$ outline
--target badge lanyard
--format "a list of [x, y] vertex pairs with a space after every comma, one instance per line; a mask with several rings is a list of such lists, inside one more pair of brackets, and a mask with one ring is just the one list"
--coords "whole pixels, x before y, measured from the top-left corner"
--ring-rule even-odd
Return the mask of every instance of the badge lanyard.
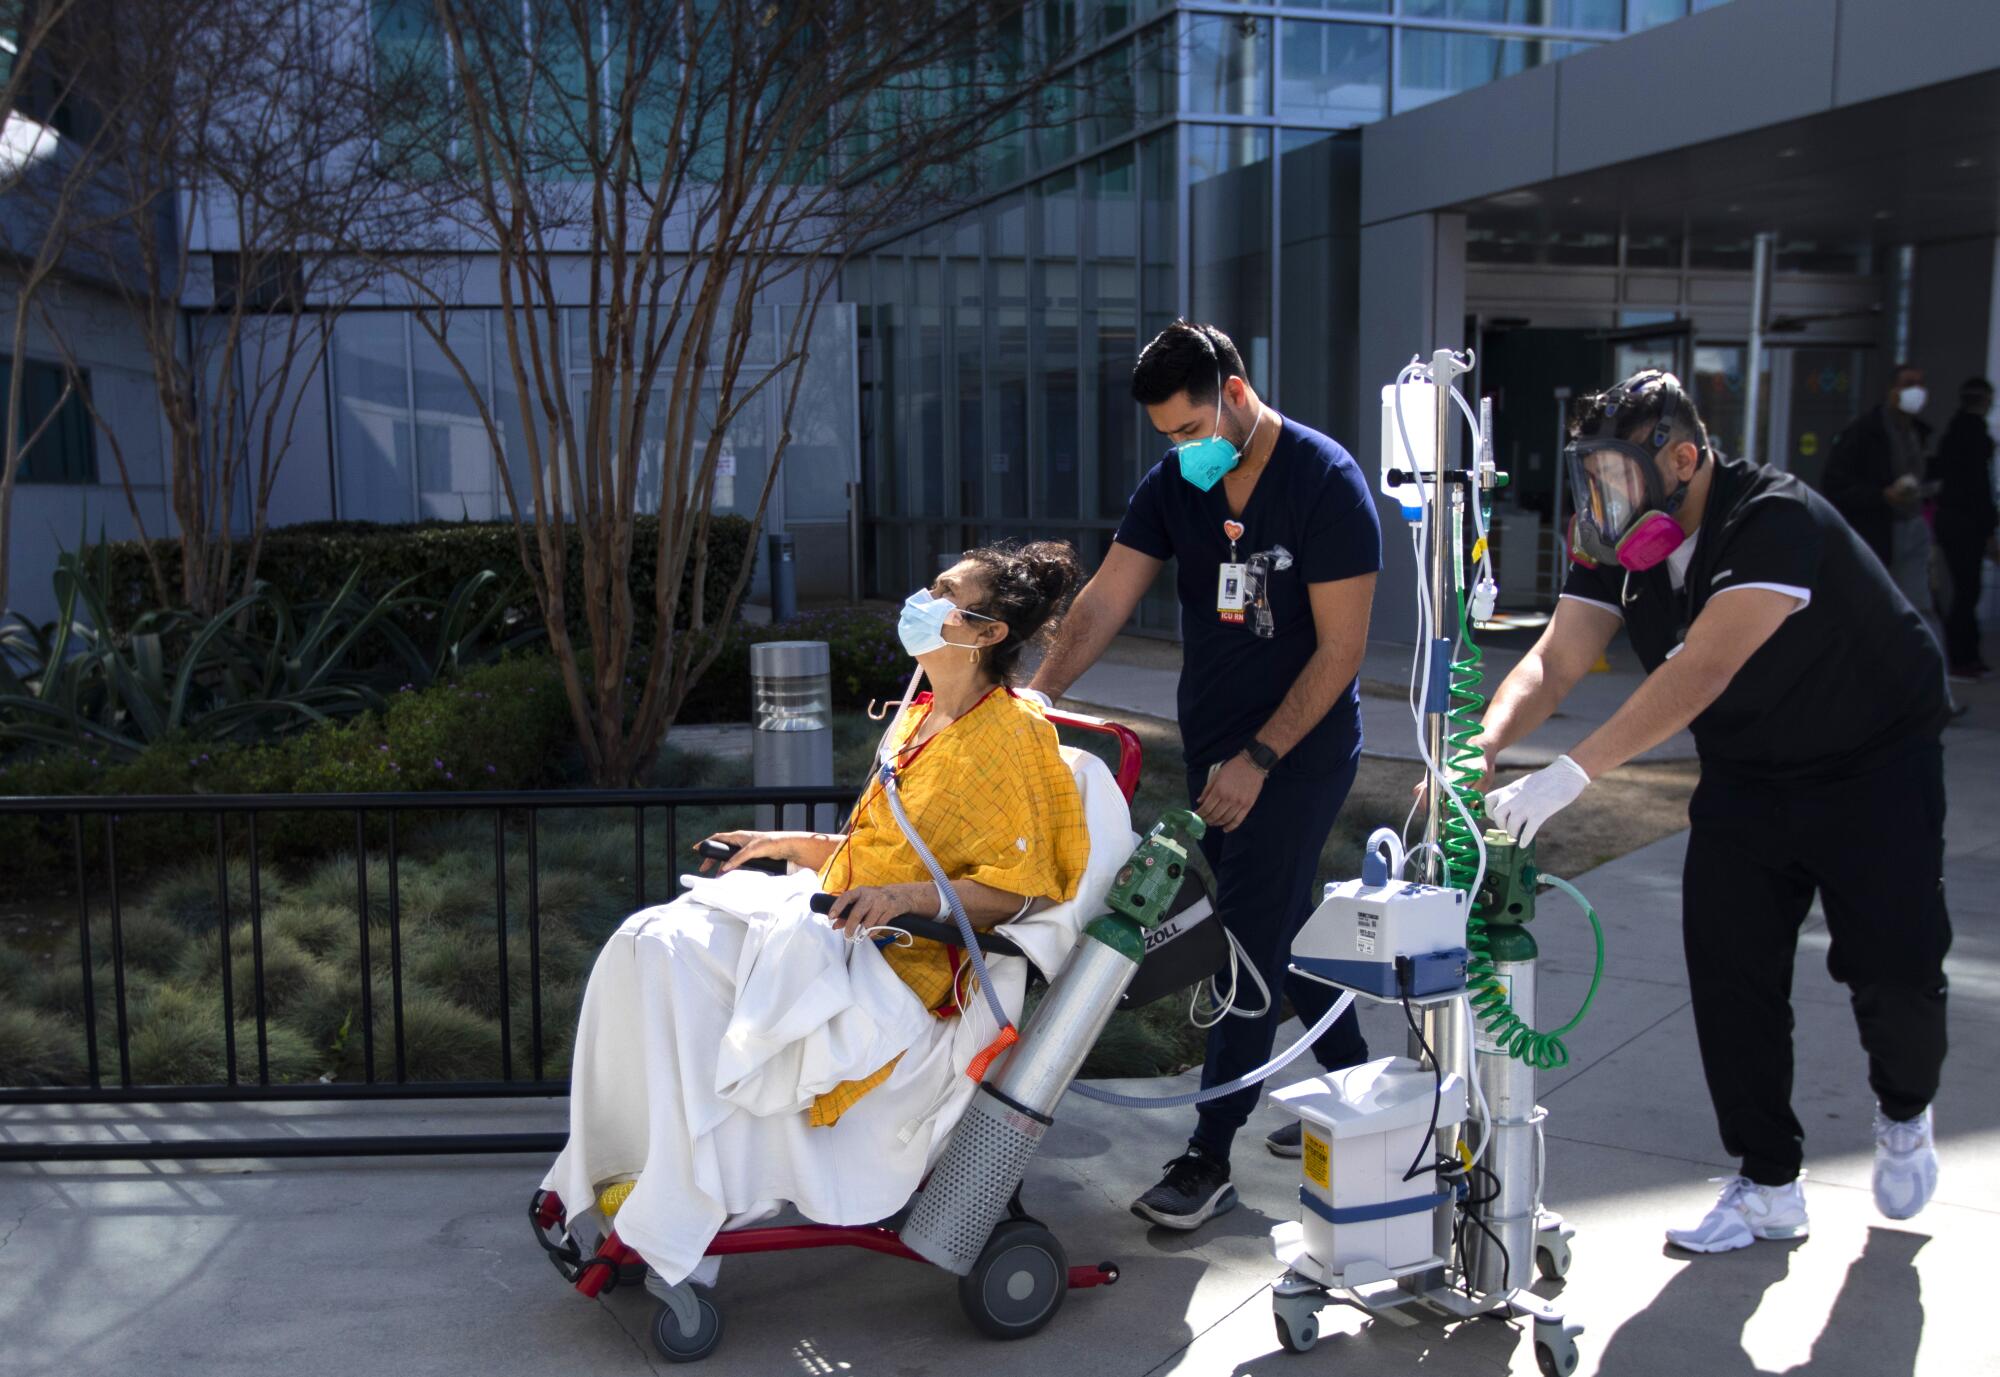
[[1246, 531], [1241, 521], [1230, 519], [1223, 523], [1224, 533], [1230, 542], [1230, 553], [1228, 561], [1220, 564], [1218, 573], [1217, 612], [1222, 623], [1239, 625], [1244, 622], [1248, 603], [1247, 592], [1247, 566], [1238, 560], [1237, 544]]

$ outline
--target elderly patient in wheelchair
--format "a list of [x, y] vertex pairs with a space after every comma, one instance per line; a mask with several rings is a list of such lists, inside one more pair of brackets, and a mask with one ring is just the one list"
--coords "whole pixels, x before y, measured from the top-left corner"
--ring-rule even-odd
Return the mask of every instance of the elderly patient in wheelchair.
[[[697, 847], [729, 858], [705, 862], [681, 899], [633, 914], [600, 952], [582, 1004], [573, 1060], [569, 1139], [542, 1184], [569, 1204], [571, 1237], [615, 1231], [666, 1283], [712, 1280], [716, 1260], [703, 1254], [718, 1231], [764, 1220], [788, 1203], [820, 1224], [866, 1224], [889, 1217], [910, 1198], [974, 1089], [965, 1071], [1000, 1032], [961, 949], [896, 930], [899, 915], [950, 917], [948, 900], [897, 818], [878, 768], [841, 834], [724, 832]], [[894, 765], [901, 806], [974, 926], [999, 926], [1046, 975], [1061, 967], [1076, 936], [1078, 886], [1104, 888], [1089, 845], [1092, 832], [1130, 836], [1124, 802], [1097, 758], [1061, 746], [1040, 705], [1008, 687], [1022, 650], [1046, 630], [1079, 581], [1074, 550], [1055, 542], [974, 550], [906, 603], [898, 630], [931, 692], [909, 696], [882, 739], [879, 761]], [[989, 964], [1000, 1002], [1018, 1018], [1028, 971], [1019, 958]], [[820, 890], [839, 896], [824, 917], [809, 903]], [[1098, 847], [1113, 870], [1124, 848]], [[785, 875], [749, 863], [789, 862]]]

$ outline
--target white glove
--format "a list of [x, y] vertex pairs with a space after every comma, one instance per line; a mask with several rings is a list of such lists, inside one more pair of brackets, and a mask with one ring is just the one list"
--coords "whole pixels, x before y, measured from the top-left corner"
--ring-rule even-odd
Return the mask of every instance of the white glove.
[[1496, 824], [1514, 836], [1519, 844], [1528, 845], [1545, 822], [1579, 797], [1590, 781], [1586, 773], [1568, 755], [1562, 755], [1549, 766], [1499, 789], [1487, 796], [1486, 811]]
[[1029, 699], [1037, 703], [1046, 710], [1053, 710], [1053, 703], [1048, 694], [1030, 687], [1016, 690], [1017, 696]]

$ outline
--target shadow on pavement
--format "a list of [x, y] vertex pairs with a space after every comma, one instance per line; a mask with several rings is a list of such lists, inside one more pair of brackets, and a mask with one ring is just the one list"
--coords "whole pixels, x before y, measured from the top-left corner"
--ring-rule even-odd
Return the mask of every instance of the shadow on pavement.
[[[1601, 1377], [1634, 1377], [1659, 1373], [1663, 1354], [1674, 1353], [1685, 1370], [1711, 1377], [1765, 1377], [1743, 1346], [1744, 1329], [1766, 1299], [1766, 1292], [1786, 1280], [1797, 1245], [1781, 1246], [1766, 1243], [1735, 1253], [1691, 1260], [1652, 1302], [1613, 1333], [1596, 1370]], [[1852, 1261], [1806, 1364], [1786, 1369], [1786, 1377], [1846, 1377], [1863, 1371], [1875, 1377], [1904, 1377], [1914, 1371], [1925, 1318], [1915, 1257], [1929, 1238], [1900, 1230], [1872, 1227], [1861, 1255]]]

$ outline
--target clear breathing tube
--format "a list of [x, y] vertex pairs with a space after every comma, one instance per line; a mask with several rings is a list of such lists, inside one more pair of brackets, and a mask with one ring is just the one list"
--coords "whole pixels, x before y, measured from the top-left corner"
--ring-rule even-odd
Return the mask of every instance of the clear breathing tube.
[[1282, 1053], [1256, 1069], [1228, 1082], [1204, 1089], [1157, 1097], [1132, 1096], [1110, 1091], [1079, 1081], [1071, 1081], [1070, 1091], [1086, 1098], [1124, 1108], [1163, 1109], [1189, 1106], [1233, 1094], [1260, 1084], [1301, 1056], [1352, 1006], [1355, 997], [1352, 991], [1346, 991], [1300, 1039]]

